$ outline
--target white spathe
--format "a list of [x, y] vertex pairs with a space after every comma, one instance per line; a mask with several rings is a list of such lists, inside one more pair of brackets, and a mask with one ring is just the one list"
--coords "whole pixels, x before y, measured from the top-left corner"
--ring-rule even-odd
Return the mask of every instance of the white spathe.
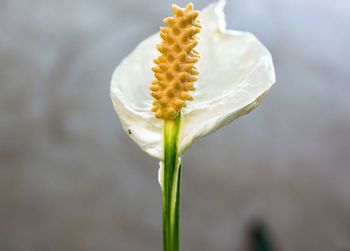
[[[200, 41], [196, 49], [202, 55], [197, 65], [200, 72], [199, 79], [196, 83], [196, 89], [193, 93], [194, 100], [187, 103], [187, 107], [182, 110], [183, 118], [183, 125], [180, 137], [179, 153], [180, 155], [197, 139], [213, 132], [237, 118], [253, 110], [261, 101], [275, 81], [274, 67], [270, 53], [251, 33], [225, 29], [225, 18], [223, 10], [226, 1], [219, 1], [208, 6], [201, 12], [199, 18], [203, 27], [199, 35]], [[151, 107], [153, 100], [149, 87], [154, 77], [151, 69], [154, 65], [153, 60], [159, 56], [156, 46], [160, 41], [159, 32], [141, 42], [131, 54], [123, 60], [113, 73], [111, 84], [111, 98], [124, 130], [142, 149], [155, 158], [163, 159], [163, 120], [156, 119]]]

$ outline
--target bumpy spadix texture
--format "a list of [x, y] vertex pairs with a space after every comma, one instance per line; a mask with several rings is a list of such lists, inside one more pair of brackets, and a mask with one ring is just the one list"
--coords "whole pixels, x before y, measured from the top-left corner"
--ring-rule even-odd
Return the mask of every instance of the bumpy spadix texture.
[[[225, 17], [223, 11], [225, 1], [221, 0], [208, 6], [200, 12], [201, 31], [198, 35], [200, 42], [195, 49], [202, 55], [196, 65], [201, 73], [196, 84], [196, 90], [191, 93], [194, 101], [188, 102], [187, 106], [182, 108], [181, 113], [183, 117], [178, 150], [180, 156], [195, 140], [213, 132], [257, 107], [266, 95], [275, 81], [274, 69], [270, 53], [251, 33], [225, 29]], [[112, 100], [124, 130], [141, 148], [152, 156], [160, 159], [164, 159], [164, 120], [154, 118], [155, 114], [151, 110], [151, 106], [154, 99], [150, 94], [149, 88], [154, 76], [150, 69], [155, 66], [153, 61], [159, 54], [155, 46], [162, 41], [158, 32], [141, 42], [137, 47], [114, 71], [111, 84], [111, 94]]]
[[186, 101], [193, 99], [189, 92], [195, 90], [194, 83], [197, 80], [198, 70], [194, 65], [199, 59], [199, 53], [193, 49], [198, 43], [198, 37], [195, 35], [200, 32], [200, 23], [196, 19], [199, 14], [198, 10], [194, 12], [192, 2], [183, 9], [175, 5], [172, 6], [174, 16], [163, 20], [169, 27], [160, 27], [160, 36], [163, 40], [157, 46], [158, 51], [162, 54], [153, 62], [158, 66], [151, 68], [156, 78], [150, 87], [152, 96], [156, 99], [153, 103], [152, 111], [155, 113], [156, 118], [163, 119], [175, 119], [178, 115]]

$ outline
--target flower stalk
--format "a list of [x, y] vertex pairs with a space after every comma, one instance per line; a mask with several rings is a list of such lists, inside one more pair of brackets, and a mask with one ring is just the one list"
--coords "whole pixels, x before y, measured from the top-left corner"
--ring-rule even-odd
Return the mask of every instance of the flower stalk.
[[178, 155], [178, 144], [182, 118], [180, 113], [175, 120], [164, 120], [164, 168], [162, 178], [163, 208], [163, 243], [164, 251], [180, 251], [180, 225], [179, 221], [180, 215], [180, 200], [181, 160]]

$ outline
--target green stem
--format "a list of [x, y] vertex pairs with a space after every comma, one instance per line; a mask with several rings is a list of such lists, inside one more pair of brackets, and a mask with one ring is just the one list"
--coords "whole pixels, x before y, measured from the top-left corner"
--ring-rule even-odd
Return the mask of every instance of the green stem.
[[180, 216], [180, 189], [181, 167], [181, 159], [177, 156], [178, 149], [179, 135], [181, 127], [181, 114], [174, 120], [165, 120], [164, 127], [164, 167], [162, 181], [163, 203], [163, 239], [164, 251], [179, 251], [180, 249], [179, 220]]

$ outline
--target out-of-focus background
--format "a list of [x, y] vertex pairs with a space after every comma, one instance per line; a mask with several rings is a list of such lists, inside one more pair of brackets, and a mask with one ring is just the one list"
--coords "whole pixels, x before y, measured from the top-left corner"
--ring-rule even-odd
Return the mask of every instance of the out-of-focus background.
[[[161, 194], [157, 179], [157, 162], [139, 149], [122, 130], [109, 97], [109, 83], [112, 72], [122, 59], [142, 40], [159, 29], [163, 17], [171, 15], [171, 0], [116, 0], [94, 1], [72, 0], [1, 0], [0, 5], [0, 251], [60, 251], [162, 250], [161, 215]], [[345, 0], [247, 0], [243, 1], [233, 0], [227, 3], [226, 9], [228, 28], [251, 31], [268, 47], [273, 56], [276, 69], [277, 82], [267, 98], [255, 111], [213, 134], [196, 142], [184, 157], [182, 220], [182, 250], [209, 250], [241, 251], [249, 249], [250, 230], [256, 221], [266, 229], [277, 250], [291, 251], [350, 250], [350, 72], [349, 68], [350, 48], [350, 2]], [[201, 9], [211, 1], [194, 1], [196, 8]], [[183, 7], [188, 1], [176, 1]]]

